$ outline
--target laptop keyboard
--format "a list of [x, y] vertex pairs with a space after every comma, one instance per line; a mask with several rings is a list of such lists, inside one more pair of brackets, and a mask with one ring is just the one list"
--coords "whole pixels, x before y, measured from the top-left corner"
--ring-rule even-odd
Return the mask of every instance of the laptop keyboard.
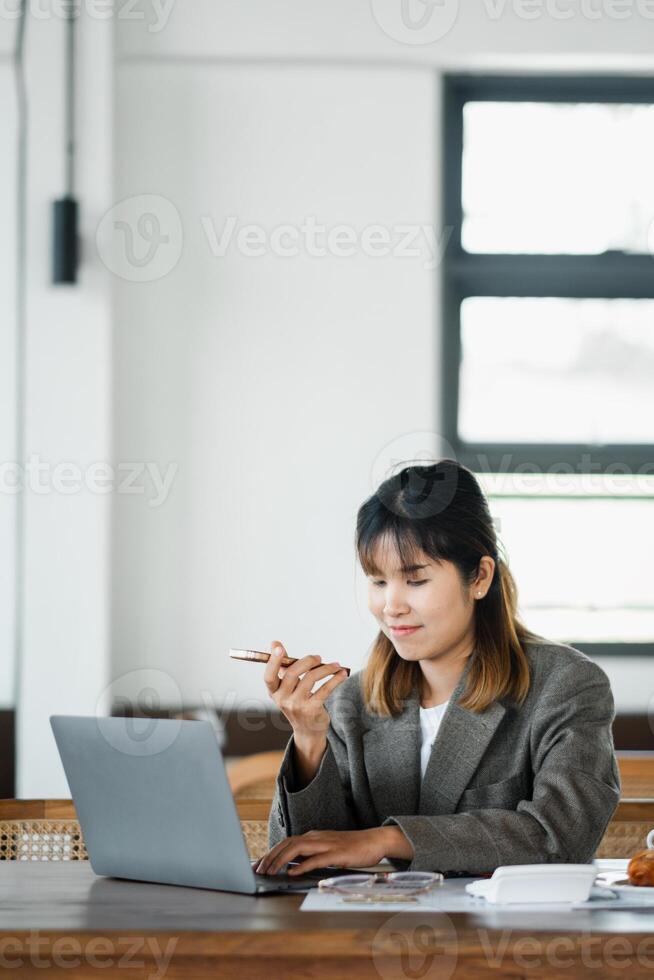
[[331, 869], [313, 869], [312, 871], [302, 875], [291, 875], [286, 872], [280, 872], [276, 874], [262, 874], [254, 872], [256, 882], [294, 882], [310, 880], [318, 880], [322, 878], [332, 877], [333, 873]]
[[291, 875], [286, 872], [282, 872], [272, 875], [253, 872], [257, 881], [271, 882], [269, 881], [286, 881], [295, 882], [301, 879], [313, 879], [317, 880], [330, 877], [347, 875], [357, 873], [353, 869], [337, 868], [315, 868], [308, 872], [302, 875]]

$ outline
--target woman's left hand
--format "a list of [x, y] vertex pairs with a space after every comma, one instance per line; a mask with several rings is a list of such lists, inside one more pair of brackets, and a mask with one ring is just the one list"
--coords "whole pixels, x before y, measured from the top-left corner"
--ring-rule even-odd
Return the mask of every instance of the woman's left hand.
[[301, 856], [305, 858], [300, 865], [287, 869], [289, 875], [299, 875], [319, 867], [335, 866], [339, 867], [376, 865], [385, 855], [386, 837], [382, 826], [363, 830], [349, 831], [336, 831], [326, 830], [310, 831], [300, 835], [290, 836], [281, 841], [268, 852], [254, 869], [257, 873], [277, 874], [289, 862]]

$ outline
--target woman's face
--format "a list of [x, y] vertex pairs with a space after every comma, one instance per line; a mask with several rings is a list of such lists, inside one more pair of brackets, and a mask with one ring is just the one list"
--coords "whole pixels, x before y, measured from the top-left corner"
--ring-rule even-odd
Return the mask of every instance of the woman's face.
[[[391, 641], [399, 655], [405, 660], [414, 660], [446, 654], [474, 637], [474, 601], [472, 589], [465, 590], [455, 565], [448, 561], [436, 561], [419, 552], [415, 559], [416, 563], [426, 567], [401, 569], [399, 557], [394, 547], [381, 542], [375, 550], [375, 566], [384, 574], [368, 576], [368, 607], [379, 623], [380, 628]], [[392, 627], [418, 627], [412, 631], [396, 631]]]

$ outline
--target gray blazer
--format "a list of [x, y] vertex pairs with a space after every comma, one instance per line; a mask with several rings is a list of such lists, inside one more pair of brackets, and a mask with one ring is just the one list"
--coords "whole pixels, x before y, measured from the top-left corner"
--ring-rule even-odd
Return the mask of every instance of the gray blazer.
[[591, 862], [620, 798], [620, 780], [612, 737], [614, 703], [608, 679], [603, 670], [579, 650], [541, 638], [524, 645], [531, 669], [531, 689], [521, 707], [503, 698], [478, 715], [455, 704], [463, 690], [470, 659], [450, 700], [435, 739], [423, 781], [420, 772], [420, 698], [416, 687], [399, 716], [383, 718], [366, 712], [361, 691], [361, 672], [353, 672], [324, 702], [330, 718], [326, 749], [315, 777], [303, 789], [296, 790], [292, 735], [287, 744], [277, 779], [269, 820], [269, 848], [286, 837], [320, 829], [350, 830], [398, 824], [414, 848], [413, 859], [388, 858], [397, 869], [484, 872], [506, 864], [566, 862]]

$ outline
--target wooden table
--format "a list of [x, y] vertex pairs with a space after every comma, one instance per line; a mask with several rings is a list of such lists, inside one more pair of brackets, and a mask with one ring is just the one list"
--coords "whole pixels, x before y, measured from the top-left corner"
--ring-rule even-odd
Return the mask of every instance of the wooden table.
[[177, 977], [299, 978], [390, 978], [515, 977], [571, 978], [579, 976], [649, 978], [654, 968], [654, 909], [540, 913], [490, 909], [470, 914], [455, 913], [299, 912], [303, 895], [269, 895], [253, 897], [230, 893], [95, 877], [88, 862], [3, 862], [0, 866], [0, 971], [19, 976], [43, 978], [46, 967], [68, 977], [148, 977], [152, 980]]

